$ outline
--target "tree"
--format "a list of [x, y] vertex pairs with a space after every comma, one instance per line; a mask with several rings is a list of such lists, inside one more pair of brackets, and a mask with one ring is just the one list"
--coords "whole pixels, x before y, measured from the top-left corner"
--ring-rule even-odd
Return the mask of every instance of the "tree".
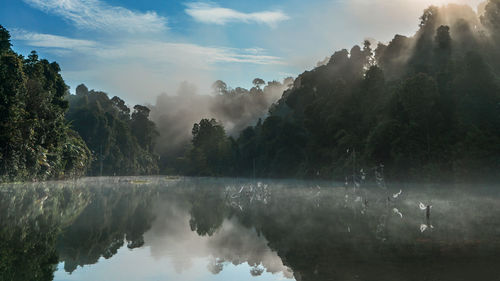
[[[125, 101], [120, 98], [116, 96], [114, 96], [111, 100], [117, 111], [121, 120], [128, 121], [130, 118], [130, 109], [126, 106]], [[149, 117], [149, 110], [147, 113], [147, 117]]]
[[[328, 62], [298, 76], [292, 86], [285, 88], [281, 98], [272, 106], [263, 122], [251, 127], [243, 127], [232, 153], [236, 158], [239, 175], [251, 176], [256, 169], [256, 175], [284, 177], [295, 176], [344, 178], [347, 168], [352, 169], [352, 159], [346, 151], [357, 150], [356, 164], [362, 166], [385, 164], [385, 170], [390, 177], [399, 177], [404, 180], [412, 179], [459, 178], [466, 175], [494, 174], [493, 169], [499, 169], [497, 144], [500, 130], [499, 91], [500, 53], [492, 42], [480, 29], [470, 27], [478, 25], [470, 8], [456, 5], [440, 8], [431, 6], [423, 12], [417, 33], [410, 37], [398, 35], [387, 45], [379, 44], [374, 52], [369, 43], [335, 52]], [[482, 20], [492, 37], [498, 0], [491, 0], [485, 7], [486, 12]], [[240, 95], [231, 95], [223, 110], [231, 113], [229, 121], [242, 111], [240, 103], [231, 103]], [[201, 150], [194, 150], [198, 159], [205, 161], [203, 171], [209, 170], [211, 165]], [[259, 80], [249, 93], [260, 93]], [[457, 15], [465, 16], [460, 20]]]
[[18, 176], [25, 176], [26, 162], [26, 157], [25, 152], [31, 152], [22, 149], [23, 143], [30, 140], [25, 138], [23, 121], [26, 117], [25, 107], [26, 77], [24, 73], [22, 61], [15, 54], [4, 54], [0, 56], [0, 156], [1, 160], [0, 165], [0, 175], [2, 178], [9, 177], [15, 178]]
[[228, 89], [227, 88], [227, 84], [224, 82], [220, 80], [216, 80], [212, 85], [212, 90], [213, 88], [214, 92], [220, 95], [226, 94]]
[[39, 58], [35, 50], [25, 59], [10, 50], [9, 33], [1, 26], [0, 31], [0, 43], [2, 50], [0, 54], [0, 181], [9, 180], [40, 180], [79, 176], [85, 174], [90, 162], [90, 152], [85, 144], [74, 131], [70, 129], [65, 119], [65, 114], [68, 109], [68, 103], [66, 99], [68, 88], [60, 74], [60, 66], [55, 62], [51, 62]]
[[79, 96], [83, 96], [88, 95], [89, 90], [88, 89], [84, 84], [81, 84], [77, 86], [75, 92], [76, 90], [76, 95]]
[[265, 81], [263, 79], [259, 78], [255, 78], [252, 82], [254, 86], [258, 88], [259, 90], [261, 86], [264, 85], [265, 85]]
[[214, 119], [202, 119], [200, 122], [193, 125], [192, 134], [193, 135], [192, 142], [193, 146], [186, 157], [190, 160], [190, 169], [188, 173], [194, 175], [210, 175], [214, 176], [221, 175], [225, 172], [229, 173], [232, 165], [230, 162], [230, 144], [229, 140], [226, 136], [224, 128]]
[[439, 8], [435, 6], [431, 6], [425, 9], [423, 14], [420, 18], [419, 28], [423, 28], [427, 26], [431, 26], [432, 29], [435, 23], [436, 23], [439, 11]]
[[437, 30], [435, 39], [436, 45], [436, 47], [437, 63], [442, 65], [446, 63], [447, 63], [451, 55], [452, 41], [449, 31], [450, 33], [450, 28], [447, 26], [441, 25]]
[[135, 106], [131, 116], [130, 109], [121, 98], [116, 96], [110, 99], [106, 93], [92, 90], [88, 91], [86, 86], [80, 85], [79, 95], [69, 96], [70, 108], [66, 118], [71, 122], [73, 127], [82, 137], [94, 154], [90, 175], [125, 175], [156, 174], [158, 170], [158, 158], [155, 153], [155, 143], [158, 135], [155, 124], [149, 120], [149, 108], [141, 105]]
[[155, 124], [149, 120], [149, 116], [150, 110], [148, 107], [140, 105], [135, 105], [133, 114], [132, 112], [131, 125], [132, 133], [134, 134], [139, 143], [146, 151], [153, 152], [154, 150], [154, 145], [155, 137], [159, 134], [156, 130]]
[[500, 38], [499, 33], [500, 35], [500, 0], [489, 0], [486, 5], [485, 8], [484, 13], [480, 18], [482, 24], [489, 30], [491, 35], [496, 39], [498, 40]]
[[10, 42], [10, 34], [1, 24], [0, 26], [0, 54], [10, 50], [11, 46], [12, 46]]

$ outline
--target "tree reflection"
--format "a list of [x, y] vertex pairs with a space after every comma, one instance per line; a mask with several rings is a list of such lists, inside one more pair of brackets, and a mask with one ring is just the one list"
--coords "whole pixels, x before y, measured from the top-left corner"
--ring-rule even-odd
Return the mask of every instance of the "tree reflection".
[[189, 197], [190, 203], [192, 204], [190, 212], [191, 216], [189, 223], [192, 231], [196, 231], [199, 235], [204, 236], [206, 235], [211, 236], [221, 226], [224, 219], [228, 214], [226, 205], [224, 204], [224, 200], [219, 192], [214, 192], [214, 188], [197, 188]]
[[72, 218], [78, 215], [89, 202], [89, 194], [81, 190], [72, 190], [73, 186], [56, 186], [48, 190], [46, 183], [27, 186], [0, 186], [0, 280], [52, 280], [58, 261], [58, 255], [55, 247], [57, 235], [61, 227], [71, 222]]
[[[497, 192], [477, 193], [455, 190], [431, 190], [408, 187], [401, 192], [399, 187], [395, 191], [372, 188], [332, 188], [332, 183], [322, 182], [270, 181], [259, 183], [250, 180], [206, 179], [186, 179], [178, 181], [162, 181], [113, 178], [60, 184], [41, 184], [0, 188], [0, 280], [51, 280], [58, 262], [64, 262], [64, 271], [74, 272], [77, 267], [97, 263], [101, 257], [109, 260], [122, 248], [148, 247], [152, 258], [157, 259], [168, 256], [178, 273], [192, 266], [191, 259], [202, 258], [208, 260], [207, 273], [220, 274], [229, 263], [234, 265], [247, 264], [251, 268], [247, 274], [257, 277], [266, 273], [282, 273], [285, 277], [300, 280], [409, 280], [418, 275], [424, 280], [494, 280], [498, 274], [495, 266], [500, 260], [497, 254], [500, 249], [498, 231], [500, 224], [499, 198]], [[432, 227], [421, 233], [419, 225], [427, 223], [426, 212], [421, 210], [418, 202], [432, 204]]]
[[[257, 202], [241, 208], [230, 199], [226, 204], [231, 207], [233, 215], [250, 227], [254, 228], [268, 240], [269, 247], [277, 252], [286, 265], [292, 269], [296, 280], [409, 280], [416, 276], [423, 276], [424, 280], [485, 280], [493, 278], [497, 275], [494, 264], [500, 261], [497, 254], [500, 245], [498, 235], [500, 211], [494, 207], [499, 203], [498, 194], [485, 197], [469, 192], [465, 193], [453, 191], [441, 192], [417, 189], [409, 190], [412, 194], [397, 200], [387, 191], [374, 188], [355, 190], [340, 188], [320, 188], [309, 182], [312, 188], [284, 189], [275, 184], [272, 188], [272, 195], [267, 204]], [[418, 206], [418, 198], [433, 198], [436, 217], [433, 223], [434, 229], [421, 233], [419, 226], [426, 221], [426, 215]], [[394, 199], [387, 200], [388, 195]]]
[[143, 234], [150, 228], [154, 217], [151, 211], [151, 206], [156, 188], [145, 188], [127, 181], [121, 184], [109, 183], [66, 182], [58, 184], [45, 183], [32, 185], [14, 186], [5, 185], [0, 191], [0, 280], [52, 280], [58, 261], [64, 262], [64, 267], [67, 272], [72, 272], [79, 266], [96, 263], [100, 257], [111, 258], [126, 242], [129, 249], [140, 247], [144, 244]]
[[64, 268], [66, 272], [72, 272], [79, 266], [96, 263], [102, 257], [109, 259], [126, 243], [129, 249], [140, 247], [144, 244], [143, 234], [151, 227], [154, 216], [151, 210], [151, 205], [154, 198], [155, 188], [147, 188], [123, 186], [93, 189], [93, 200], [73, 223], [62, 231], [57, 242], [57, 248], [60, 255], [60, 260], [65, 262]]

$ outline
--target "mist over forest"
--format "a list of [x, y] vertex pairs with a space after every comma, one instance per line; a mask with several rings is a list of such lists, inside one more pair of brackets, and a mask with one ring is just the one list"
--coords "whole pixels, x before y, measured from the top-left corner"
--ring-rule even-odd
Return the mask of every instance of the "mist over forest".
[[248, 89], [226, 84], [222, 78], [213, 83], [212, 92], [200, 93], [192, 81], [182, 82], [175, 93], [159, 94], [154, 104], [130, 106], [119, 97], [82, 84], [76, 88], [76, 95], [71, 95], [60, 73], [59, 64], [39, 58], [34, 51], [27, 58], [11, 50], [9, 31], [0, 26], [0, 181], [57, 179], [88, 175], [132, 175], [177, 174], [193, 176], [217, 176], [343, 179], [354, 170], [371, 175], [382, 170], [388, 179], [426, 181], [499, 180], [500, 163], [500, 0], [488, 0], [476, 9], [466, 5], [432, 6], [423, 11], [418, 23], [419, 30], [412, 36], [397, 35], [388, 43], [367, 40], [350, 48], [339, 50], [323, 60], [319, 57], [317, 67], [282, 81], [265, 81], [259, 78], [249, 77], [254, 86]]
[[266, 117], [270, 106], [277, 102], [285, 90], [291, 87], [293, 83], [293, 78], [287, 78], [283, 82], [273, 81], [267, 82], [256, 77], [253, 81], [254, 86], [250, 90], [239, 87], [232, 89], [225, 82], [218, 80], [212, 86], [212, 93], [206, 94], [198, 93], [195, 85], [188, 82], [182, 82], [175, 96], [164, 94], [158, 96], [154, 105], [150, 105], [151, 111], [151, 118], [155, 123], [159, 132], [156, 149], [159, 154], [164, 156], [163, 165], [173, 165], [177, 157], [182, 157], [192, 138], [192, 125], [204, 118], [216, 118], [224, 127], [227, 134], [236, 138], [242, 130], [257, 123], [259, 119]]

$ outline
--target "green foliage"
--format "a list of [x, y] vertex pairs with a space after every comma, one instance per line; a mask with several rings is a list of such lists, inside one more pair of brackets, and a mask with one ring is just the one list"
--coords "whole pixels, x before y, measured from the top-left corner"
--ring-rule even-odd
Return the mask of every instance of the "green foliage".
[[76, 90], [77, 94], [68, 96], [70, 108], [66, 116], [67, 120], [71, 122], [72, 127], [82, 138], [93, 153], [94, 157], [92, 162], [90, 175], [131, 175], [154, 174], [158, 173], [158, 157], [154, 152], [155, 138], [158, 134], [154, 123], [149, 120], [149, 108], [137, 104], [130, 116], [130, 110], [119, 97], [109, 98], [106, 93], [93, 90], [89, 91], [85, 85], [79, 85]]
[[491, 0], [489, 1], [488, 1], [485, 8], [484, 15], [481, 16], [481, 22], [491, 33], [494, 37], [495, 39], [499, 39], [500, 25], [500, 1], [498, 0]]
[[123, 175], [154, 174], [158, 172], [157, 162], [159, 158], [154, 154], [155, 140], [158, 134], [154, 123], [149, 120], [149, 108], [136, 104], [133, 113], [118, 96], [111, 99], [103, 92], [90, 91], [83, 84], [77, 87], [75, 96], [69, 95], [68, 88], [61, 77], [59, 64], [39, 58], [35, 50], [26, 58], [14, 53], [10, 48], [9, 33], [0, 25], [0, 181], [17, 180], [43, 180], [53, 178], [77, 177], [86, 175], [89, 169], [90, 174], [97, 175], [104, 174], [109, 175], [118, 174]]
[[[270, 114], [263, 122], [242, 131], [233, 146], [231, 170], [222, 174], [237, 174], [246, 176], [343, 178], [353, 170], [352, 150], [357, 152], [356, 165], [367, 168], [375, 167], [383, 163], [389, 177], [408, 180], [463, 179], [475, 180], [498, 179], [500, 164], [500, 76], [500, 54], [498, 47], [500, 1], [490, 0], [485, 6], [484, 15], [480, 18], [467, 6], [452, 5], [441, 7], [430, 7], [424, 11], [417, 33], [412, 37], [396, 35], [388, 45], [381, 44], [373, 51], [368, 41], [364, 43], [364, 47], [354, 46], [349, 52], [345, 49], [335, 52], [326, 64], [298, 76], [293, 85], [270, 110]], [[214, 86], [220, 92], [227, 92], [225, 84], [218, 82]], [[481, 21], [484, 29], [474, 27]], [[211, 168], [204, 165], [204, 171]]]
[[8, 31], [2, 26], [0, 24], [0, 54], [4, 52], [10, 51], [11, 44], [10, 41], [10, 35]]
[[65, 174], [70, 177], [78, 177], [85, 176], [87, 172], [87, 168], [91, 166], [90, 165], [92, 160], [90, 151], [85, 143], [81, 137], [74, 130], [68, 130], [68, 140], [63, 149], [63, 157], [67, 162], [65, 165]]
[[192, 142], [192, 146], [186, 153], [184, 160], [185, 164], [183, 165], [185, 168], [184, 172], [190, 175], [205, 176], [216, 176], [232, 173], [231, 152], [231, 141], [226, 135], [224, 128], [214, 119], [203, 119], [198, 123], [194, 124], [192, 131], [193, 138]]
[[67, 94], [67, 87], [59, 73], [61, 68], [54, 62], [50, 63], [44, 59], [39, 59], [37, 53], [33, 51], [27, 59], [14, 53], [10, 48], [9, 33], [0, 25], [0, 155], [0, 181], [17, 180], [43, 180], [51, 178], [60, 178], [77, 176], [85, 174], [89, 164], [90, 154], [85, 144], [68, 127], [64, 115], [68, 108], [68, 104], [65, 98]]
[[[155, 137], [159, 135], [153, 122], [149, 120], [150, 109], [144, 106], [140, 105], [135, 105], [130, 122], [131, 131], [137, 140], [140, 146], [148, 152], [153, 154], [154, 148], [154, 141]], [[115, 105], [121, 111], [121, 115], [124, 117], [129, 110], [125, 107], [123, 107], [123, 100], [121, 102]]]

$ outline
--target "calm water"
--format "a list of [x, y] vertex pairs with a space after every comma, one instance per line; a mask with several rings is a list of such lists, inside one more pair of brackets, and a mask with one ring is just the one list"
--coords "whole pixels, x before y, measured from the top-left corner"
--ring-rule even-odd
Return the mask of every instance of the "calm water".
[[393, 185], [386, 189], [368, 185], [355, 189], [328, 182], [286, 181], [261, 181], [230, 179], [196, 179], [155, 177], [151, 178], [90, 178], [77, 181], [28, 184], [0, 185], [0, 280], [206, 280], [396, 280], [500, 280], [500, 187], [470, 186], [425, 186]]

